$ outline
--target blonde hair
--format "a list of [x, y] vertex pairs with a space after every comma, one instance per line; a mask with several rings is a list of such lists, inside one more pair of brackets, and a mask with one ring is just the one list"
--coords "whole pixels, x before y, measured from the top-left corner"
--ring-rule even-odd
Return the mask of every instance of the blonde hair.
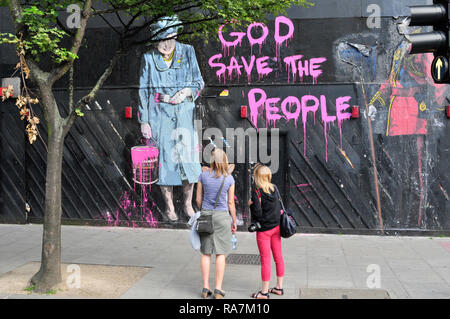
[[274, 191], [275, 187], [274, 186], [271, 182], [272, 176], [272, 174], [269, 167], [259, 164], [258, 163], [255, 167], [254, 172], [255, 183], [257, 187], [262, 189], [265, 193], [269, 193]]
[[210, 163], [211, 165], [211, 170], [215, 171], [215, 177], [219, 177], [223, 175], [226, 176], [228, 175], [229, 166], [228, 159], [226, 154], [222, 149], [216, 148], [212, 151]]

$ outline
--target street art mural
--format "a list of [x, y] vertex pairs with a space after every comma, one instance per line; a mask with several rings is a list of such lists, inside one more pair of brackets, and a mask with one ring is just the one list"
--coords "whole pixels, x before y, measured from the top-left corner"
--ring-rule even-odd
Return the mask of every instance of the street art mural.
[[[275, 72], [275, 78], [287, 78], [287, 84], [310, 82], [314, 85], [318, 83], [318, 78], [323, 74], [322, 65], [328, 59], [324, 57], [316, 57], [308, 58], [301, 54], [286, 55], [282, 50], [289, 48], [289, 43], [296, 35], [295, 27], [293, 21], [284, 16], [275, 17], [273, 35], [265, 24], [257, 22], [250, 24], [245, 32], [234, 32], [224, 33], [223, 28], [227, 25], [222, 25], [218, 31], [218, 38], [221, 44], [222, 52], [211, 56], [208, 61], [208, 66], [214, 70], [219, 82], [236, 84], [240, 82], [240, 79], [245, 70], [247, 84], [252, 84], [252, 76], [256, 73], [259, 81]], [[344, 120], [348, 120], [352, 116], [349, 111], [352, 96], [343, 96], [337, 97], [334, 102], [336, 112], [334, 116], [330, 114], [330, 107], [325, 94], [319, 95], [288, 96], [283, 98], [278, 96], [270, 97], [263, 88], [252, 88], [247, 93], [247, 100], [250, 110], [250, 119], [256, 128], [258, 124], [258, 117], [266, 120], [266, 128], [276, 127], [277, 122], [283, 119], [288, 123], [292, 120], [296, 128], [300, 118], [303, 126], [304, 151], [306, 155], [308, 113], [312, 113], [315, 124], [316, 112], [320, 110], [321, 118], [324, 129], [324, 139], [327, 140], [327, 130], [337, 123], [341, 136], [342, 132], [341, 126]], [[239, 50], [245, 40], [250, 48], [250, 56], [245, 56], [245, 52]], [[267, 53], [266, 47], [275, 48], [275, 56], [263, 55]], [[326, 160], [328, 159], [327, 141], [325, 143]], [[253, 51], [256, 44], [259, 48], [258, 52]], [[271, 42], [267, 43], [268, 37], [273, 37]]]
[[[448, 85], [435, 85], [430, 75], [431, 54], [409, 55], [403, 33], [420, 30], [401, 25], [406, 6], [424, 1], [384, 1], [377, 1], [386, 16], [380, 17], [380, 27], [369, 28], [363, 4], [350, 1], [338, 2], [343, 7], [351, 2], [352, 10], [336, 12], [321, 4], [309, 9], [290, 9], [287, 14], [237, 27], [235, 21], [226, 22], [206, 44], [202, 39], [186, 42], [176, 37], [178, 28], [161, 35], [154, 47], [142, 46], [122, 59], [98, 98], [77, 122], [67, 138], [63, 174], [64, 218], [114, 226], [184, 228], [193, 211], [192, 196], [201, 167], [209, 164], [204, 155], [214, 145], [231, 150], [239, 139], [205, 134], [208, 129], [216, 128], [223, 133], [228, 129], [245, 131], [256, 128], [259, 135], [274, 128], [280, 129], [278, 152], [280, 164], [274, 180], [302, 230], [306, 232], [373, 233], [394, 233], [450, 230], [448, 159], [450, 148], [448, 141], [448, 122], [444, 110], [450, 96]], [[22, 157], [28, 160], [17, 176], [25, 175], [25, 194], [33, 216], [42, 216], [41, 190], [45, 153], [38, 146], [11, 153], [9, 167], [15, 168]], [[114, 49], [114, 35], [100, 27], [88, 32], [88, 47], [99, 53], [83, 71], [75, 83], [89, 87], [101, 70], [99, 58]], [[251, 180], [249, 173], [252, 163], [246, 143], [243, 148], [245, 162], [235, 161], [240, 149], [235, 151], [233, 176], [236, 181], [236, 205], [239, 225], [243, 228], [249, 220], [246, 194]], [[164, 18], [152, 27], [174, 23], [175, 19]], [[123, 116], [125, 106], [132, 109], [132, 119]], [[20, 138], [11, 136], [13, 148], [17, 151]], [[359, 118], [351, 117], [353, 106], [359, 111]], [[58, 88], [63, 93], [67, 86], [62, 82]], [[242, 106], [248, 118], [241, 118]], [[10, 128], [2, 137], [16, 131]], [[194, 127], [195, 120], [200, 121], [200, 127]], [[7, 175], [3, 181], [16, 179]]]
[[[223, 51], [210, 57], [208, 63], [211, 68], [218, 68], [216, 75], [220, 81], [226, 82], [228, 77], [228, 81], [233, 82], [233, 75], [239, 80], [242, 74], [241, 68], [244, 68], [247, 78], [248, 84], [252, 83], [252, 73], [257, 73], [259, 81], [274, 71], [274, 69], [268, 66], [268, 61], [270, 60], [280, 64], [285, 64], [288, 75], [292, 74], [292, 81], [295, 82], [297, 75], [302, 83], [304, 76], [311, 77], [314, 84], [322, 73], [320, 66], [327, 59], [323, 57], [307, 59], [303, 59], [303, 55], [299, 55], [287, 56], [281, 59], [281, 50], [282, 46], [287, 47], [290, 40], [294, 37], [295, 29], [293, 22], [288, 18], [284, 16], [279, 16], [275, 18], [274, 37], [276, 51], [274, 57], [262, 56], [262, 49], [269, 35], [269, 29], [264, 23], [255, 22], [249, 25], [246, 32], [229, 32], [228, 36], [235, 39], [226, 41], [223, 29], [228, 23], [221, 26], [218, 31], [218, 35]], [[236, 48], [241, 46], [245, 37], [250, 47], [250, 57], [237, 56]], [[257, 44], [259, 47], [259, 58], [253, 52], [253, 46]], [[281, 25], [287, 26], [286, 34], [281, 35]], [[254, 29], [263, 33], [256, 38], [252, 33]], [[229, 61], [226, 65], [221, 60], [225, 58], [229, 56]], [[234, 49], [230, 57], [230, 47]], [[239, 64], [238, 58], [242, 62]], [[288, 77], [288, 83], [290, 82]]]
[[[398, 229], [423, 229], [429, 227], [428, 223], [436, 223], [438, 219], [427, 212], [436, 205], [435, 198], [430, 201], [430, 174], [437, 167], [439, 159], [431, 156], [430, 151], [439, 141], [439, 134], [445, 126], [441, 116], [450, 91], [446, 85], [435, 84], [430, 73], [433, 54], [409, 55], [410, 44], [399, 35], [398, 46], [393, 42], [391, 60], [385, 65], [390, 66], [385, 79], [380, 79], [377, 70], [382, 69], [377, 62], [377, 46], [372, 43], [380, 40], [378, 36], [371, 34], [358, 35], [354, 34], [337, 41], [337, 60], [341, 63], [349, 65], [353, 68], [355, 81], [359, 78], [361, 83], [374, 81], [378, 77], [380, 85], [367, 84], [368, 112], [364, 111], [364, 115], [372, 124], [374, 137], [381, 141], [382, 147], [378, 149], [381, 169], [381, 176], [379, 182], [382, 192], [384, 211], [388, 210], [392, 212], [388, 218], [387, 226]], [[395, 34], [421, 32], [421, 28], [409, 30], [402, 27], [393, 25], [389, 30]], [[357, 37], [368, 39], [364, 44], [354, 42]]]
[[[153, 30], [159, 37], [157, 48], [151, 50], [143, 55], [141, 68], [139, 94], [140, 98], [139, 119], [143, 136], [148, 139], [155, 139], [159, 152], [159, 179], [156, 185], [160, 186], [166, 207], [165, 212], [170, 221], [178, 221], [173, 202], [173, 186], [183, 186], [184, 201], [183, 205], [184, 211], [189, 217], [193, 215], [192, 198], [194, 186], [201, 172], [201, 168], [196, 151], [198, 147], [198, 138], [194, 131], [194, 114], [195, 102], [204, 84], [197, 62], [195, 52], [192, 46], [175, 41], [180, 20], [175, 16], [163, 18], [152, 26]], [[159, 31], [171, 27], [163, 32]]]
[[430, 73], [431, 65], [433, 58], [433, 54], [428, 54], [408, 55], [409, 44], [405, 41], [395, 50], [392, 63], [392, 67], [388, 79], [382, 84], [377, 92], [370, 101], [370, 105], [388, 108], [387, 121], [385, 131], [386, 136], [411, 135], [427, 135], [427, 122], [426, 115], [427, 108], [431, 108], [435, 105], [443, 106], [445, 102], [446, 85], [439, 84], [435, 84]]
[[[379, 133], [389, 136], [388, 143], [398, 144], [407, 143], [413, 153], [410, 160], [407, 160], [393, 156], [389, 159], [396, 170], [396, 180], [389, 180], [388, 184], [396, 184], [399, 191], [403, 188], [399, 184], [409, 181], [408, 185], [418, 185], [399, 192], [392, 191], [397, 203], [409, 202], [409, 205], [401, 205], [396, 208], [397, 214], [393, 221], [399, 228], [421, 228], [424, 222], [424, 211], [429, 206], [427, 202], [429, 168], [434, 164], [428, 159], [425, 163], [425, 158], [429, 156], [425, 148], [426, 137], [430, 132], [430, 126], [437, 124], [432, 121], [433, 111], [442, 111], [448, 91], [446, 85], [435, 84], [430, 73], [433, 54], [408, 55], [409, 43], [403, 40], [394, 52], [389, 78], [381, 84], [378, 90], [371, 99], [370, 106], [373, 112], [367, 115], [377, 120], [376, 113], [383, 108], [386, 120], [381, 119], [380, 124], [384, 122], [385, 131]], [[399, 146], [398, 152], [404, 151]]]
[[[337, 39], [332, 46], [332, 55], [309, 50], [302, 53], [301, 39], [304, 33], [288, 17], [278, 16], [270, 26], [257, 22], [250, 24], [243, 30], [233, 28], [233, 22], [219, 28], [217, 35], [217, 45], [203, 54], [199, 63], [204, 71], [215, 78], [208, 77], [207, 84], [220, 85], [235, 104], [249, 105], [249, 121], [257, 128], [290, 128], [301, 142], [304, 161], [314, 161], [321, 146], [325, 165], [334, 165], [335, 159], [329, 163], [329, 138], [341, 158], [353, 175], [360, 166], [344, 135], [346, 123], [350, 123], [352, 105], [362, 105], [363, 118], [369, 118], [373, 125], [373, 139], [380, 135], [384, 137], [383, 146], [377, 148], [377, 158], [384, 157], [385, 165], [378, 168], [380, 175], [379, 185], [381, 194], [378, 217], [375, 202], [371, 204], [372, 216], [365, 221], [360, 216], [365, 227], [396, 229], [423, 229], [429, 227], [429, 176], [433, 164], [427, 149], [426, 135], [430, 133], [430, 127], [440, 123], [432, 114], [441, 110], [445, 100], [446, 86], [435, 85], [429, 73], [432, 55], [408, 55], [408, 43], [400, 38], [397, 46], [393, 43], [391, 59], [384, 79], [380, 60], [382, 50], [377, 43], [380, 36], [369, 31], [364, 34], [368, 41], [357, 42], [359, 34]], [[315, 181], [302, 172], [302, 178], [290, 181], [294, 184], [288, 186], [287, 194], [299, 192], [291, 201], [306, 215], [303, 225], [309, 223], [314, 227], [314, 219], [309, 214], [323, 214], [313, 198], [318, 197], [320, 201], [326, 201], [322, 191], [333, 192], [320, 179]], [[189, 183], [181, 184], [179, 179], [184, 167], [176, 160], [174, 166], [177, 182], [169, 186], [159, 182], [165, 207], [164, 216], [175, 217], [178, 210], [173, 204], [173, 185], [183, 185], [184, 198], [177, 203], [188, 213]], [[157, 206], [150, 194], [154, 193], [150, 187], [139, 185], [142, 194], [137, 201], [130, 200], [130, 192], [124, 195], [122, 209], [129, 211], [131, 206], [143, 207], [144, 224], [148, 227], [157, 227], [157, 219], [152, 215]], [[347, 90], [331, 92], [325, 86], [321, 86], [321, 78], [329, 76], [329, 62], [334, 62], [337, 72], [333, 76], [337, 78], [344, 72], [347, 79], [350, 73], [355, 82], [362, 82], [352, 94]], [[178, 90], [168, 93], [154, 89], [150, 94], [142, 88], [155, 86], [143, 80], [141, 71], [140, 84], [140, 101], [148, 98], [154, 108], [149, 110], [159, 111], [170, 94], [175, 94]], [[238, 202], [238, 217], [241, 225], [246, 219], [246, 208], [239, 196], [234, 199]], [[317, 136], [316, 125], [322, 130], [322, 137], [319, 145], [316, 136], [312, 145], [308, 149], [308, 137], [312, 134]], [[399, 155], [405, 144], [413, 154], [407, 161]], [[340, 221], [327, 204], [325, 208], [340, 228], [346, 224]], [[166, 159], [159, 154], [159, 171], [161, 176]], [[268, 83], [281, 87], [294, 85], [293, 89], [273, 90]], [[151, 136], [156, 140], [155, 128], [160, 125], [158, 121], [152, 124]], [[326, 226], [330, 225], [325, 217], [319, 217], [320, 222]], [[338, 184], [341, 190], [353, 182]], [[395, 172], [394, 176], [388, 176], [386, 167]], [[350, 225], [356, 227], [352, 217], [347, 216]], [[367, 107], [366, 111], [362, 94], [366, 95]], [[204, 149], [192, 142], [195, 150]], [[146, 138], [146, 128], [142, 126], [142, 133]], [[229, 126], [241, 126], [237, 123], [228, 123]], [[409, 187], [401, 186], [407, 179]], [[199, 94], [202, 84], [195, 87]], [[202, 78], [198, 69], [199, 83]], [[189, 114], [189, 123], [194, 118]], [[290, 47], [296, 41], [295, 49]], [[346, 204], [339, 204], [343, 210]], [[357, 207], [355, 203], [348, 204]]]

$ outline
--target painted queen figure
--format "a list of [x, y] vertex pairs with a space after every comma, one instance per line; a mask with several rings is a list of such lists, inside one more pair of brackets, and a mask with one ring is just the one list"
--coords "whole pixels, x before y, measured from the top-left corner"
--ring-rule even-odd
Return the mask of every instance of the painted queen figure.
[[159, 149], [159, 179], [157, 183], [161, 189], [166, 208], [165, 212], [170, 221], [175, 223], [178, 219], [173, 202], [173, 186], [182, 186], [183, 192], [183, 209], [188, 216], [192, 216], [194, 212], [192, 205], [193, 188], [201, 172], [198, 148], [198, 137], [194, 128], [194, 119], [195, 101], [204, 87], [204, 83], [198, 65], [193, 47], [176, 41], [178, 30], [183, 26], [176, 16], [162, 18], [150, 27], [155, 39], [158, 40], [156, 47], [143, 54], [141, 65], [139, 95], [140, 99], [139, 114], [138, 120], [141, 126], [142, 135], [147, 139], [152, 138], [156, 141]]

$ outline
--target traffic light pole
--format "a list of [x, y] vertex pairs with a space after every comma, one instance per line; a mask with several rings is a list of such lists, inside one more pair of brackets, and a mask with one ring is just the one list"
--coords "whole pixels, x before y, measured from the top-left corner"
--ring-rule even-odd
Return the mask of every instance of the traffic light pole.
[[450, 71], [449, 66], [450, 52], [449, 27], [450, 1], [446, 0], [434, 0], [433, 5], [417, 6], [411, 6], [410, 26], [433, 26], [433, 32], [410, 34], [406, 36], [407, 40], [411, 43], [410, 54], [429, 53], [433, 53], [435, 57], [431, 67], [431, 73], [435, 83], [450, 83]]

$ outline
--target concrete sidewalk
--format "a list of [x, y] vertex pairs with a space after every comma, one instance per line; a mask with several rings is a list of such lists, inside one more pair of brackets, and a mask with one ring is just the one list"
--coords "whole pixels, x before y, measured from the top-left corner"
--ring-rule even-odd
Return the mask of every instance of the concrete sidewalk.
[[[298, 234], [291, 238], [283, 240], [283, 250], [286, 270], [285, 281], [285, 298], [298, 298], [300, 288], [367, 288], [367, 279], [372, 273], [367, 271], [367, 267], [372, 264], [378, 265], [380, 270], [381, 288], [387, 290], [392, 298], [450, 298], [450, 238], [408, 237], [389, 237], [350, 235]], [[189, 230], [142, 229], [74, 226], [63, 226], [62, 262], [75, 263], [138, 266], [152, 267], [147, 274], [124, 294], [121, 298], [198, 298], [202, 287], [199, 263], [201, 254], [192, 249], [189, 242]], [[0, 274], [10, 271], [28, 262], [40, 260], [42, 233], [42, 225], [0, 225]], [[260, 266], [227, 264], [223, 288], [226, 292], [226, 298], [248, 299], [250, 294], [260, 288]], [[232, 253], [243, 254], [259, 254], [256, 245], [255, 234], [241, 232], [237, 233], [238, 249]], [[12, 296], [0, 295], [0, 298], [27, 298], [36, 296], [16, 295]], [[275, 269], [272, 263], [272, 284], [275, 284]], [[214, 271], [212, 267], [210, 284], [214, 287]]]

